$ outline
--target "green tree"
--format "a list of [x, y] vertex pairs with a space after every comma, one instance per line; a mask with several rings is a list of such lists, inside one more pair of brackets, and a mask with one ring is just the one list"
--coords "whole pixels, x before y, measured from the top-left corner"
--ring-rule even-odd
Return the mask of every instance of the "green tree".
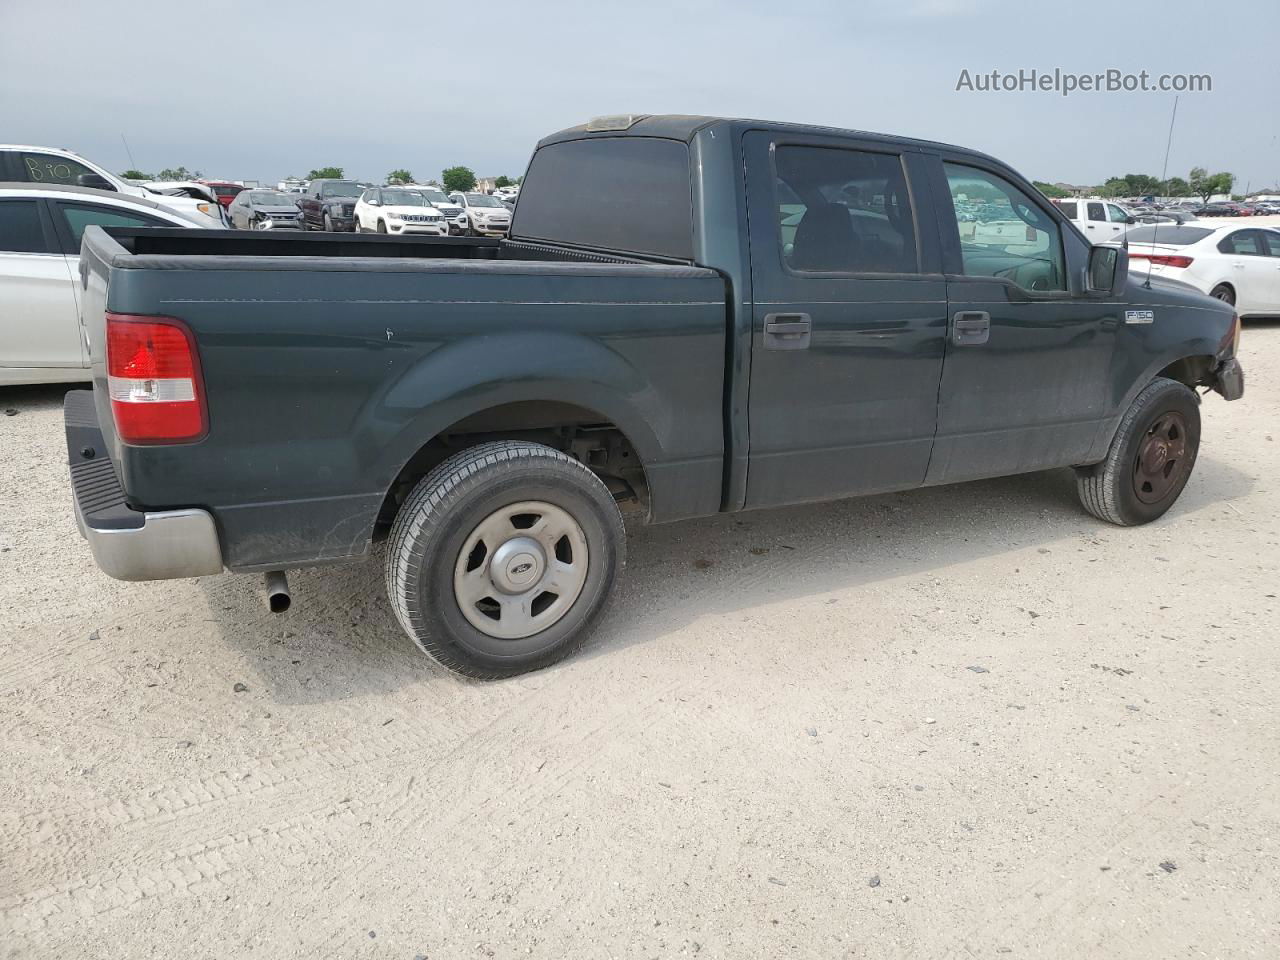
[[466, 192], [474, 189], [476, 185], [476, 176], [470, 168], [463, 166], [456, 166], [442, 170], [442, 183], [447, 192]]
[[513, 181], [508, 177], [504, 175], [497, 176], [494, 182], [495, 188], [499, 188], [511, 186], [513, 185]]
[[190, 171], [184, 166], [180, 166], [176, 168], [166, 168], [160, 171], [156, 175], [156, 179], [160, 181], [185, 181], [198, 179], [204, 175], [199, 171]]
[[1200, 198], [1204, 203], [1208, 203], [1210, 196], [1221, 193], [1229, 193], [1234, 182], [1234, 176], [1228, 172], [1209, 174], [1205, 167], [1193, 167], [1189, 174], [1188, 182], [1192, 195]]
[[1114, 177], [1108, 179], [1099, 190], [1099, 194], [1104, 197], [1118, 197], [1128, 195], [1128, 183], [1122, 178]]
[[1070, 195], [1068, 191], [1062, 188], [1050, 183], [1038, 181], [1032, 181], [1034, 186], [1043, 194], [1050, 199], [1056, 199], [1068, 197]]
[[405, 184], [414, 182], [413, 174], [408, 169], [396, 169], [387, 174], [386, 180], [389, 184], [400, 183]]
[[1186, 197], [1191, 195], [1191, 189], [1187, 181], [1182, 178], [1174, 176], [1168, 179], [1165, 183], [1163, 189], [1163, 195], [1173, 197]]
[[152, 175], [135, 169], [131, 169], [123, 172], [119, 175], [126, 180], [149, 180], [153, 179]]
[[1127, 174], [1123, 178], [1127, 185], [1128, 195], [1139, 196], [1154, 195], [1160, 191], [1161, 183], [1157, 178], [1144, 174]]
[[344, 168], [337, 166], [329, 166], [311, 170], [306, 179], [343, 179], [344, 175]]

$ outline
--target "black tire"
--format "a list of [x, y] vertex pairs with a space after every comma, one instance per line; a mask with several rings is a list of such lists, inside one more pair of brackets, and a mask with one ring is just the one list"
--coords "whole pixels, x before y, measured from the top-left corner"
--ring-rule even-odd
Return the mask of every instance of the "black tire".
[[[1084, 508], [1096, 518], [1122, 526], [1144, 525], [1163, 515], [1177, 500], [1193, 470], [1198, 451], [1201, 427], [1198, 395], [1184, 384], [1158, 376], [1139, 393], [1122, 419], [1105, 460], [1088, 468], [1077, 468], [1077, 490]], [[1177, 450], [1176, 459], [1161, 460]]]
[[[526, 441], [501, 441], [477, 445], [450, 458], [421, 480], [401, 507], [392, 526], [384, 565], [388, 595], [400, 624], [423, 652], [450, 670], [472, 678], [497, 679], [548, 666], [579, 648], [603, 613], [617, 574], [625, 566], [625, 536], [620, 512], [606, 485], [582, 463], [552, 448]], [[476, 628], [465, 614], [455, 592], [455, 572], [463, 566], [462, 550], [474, 532], [504, 506], [535, 500], [566, 512], [577, 525], [587, 548], [585, 580], [564, 613], [543, 630], [517, 639], [499, 639]]]
[[1236, 301], [1234, 289], [1228, 284], [1222, 283], [1213, 288], [1209, 295], [1233, 306], [1234, 306]]
[[377, 233], [382, 234], [387, 234], [388, 232], [385, 222], [380, 219], [377, 224]]
[[325, 232], [334, 232], [334, 228], [332, 220], [329, 214], [327, 212], [323, 214], [323, 228]]
[[299, 226], [299, 231], [306, 232], [310, 230], [308, 223], [306, 212], [302, 212], [298, 218]]

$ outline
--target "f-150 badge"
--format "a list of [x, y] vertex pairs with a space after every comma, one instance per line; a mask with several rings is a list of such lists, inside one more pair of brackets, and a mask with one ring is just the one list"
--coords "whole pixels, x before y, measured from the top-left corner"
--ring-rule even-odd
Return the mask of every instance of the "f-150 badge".
[[1149, 324], [1154, 322], [1154, 311], [1150, 310], [1130, 310], [1125, 312], [1125, 324]]

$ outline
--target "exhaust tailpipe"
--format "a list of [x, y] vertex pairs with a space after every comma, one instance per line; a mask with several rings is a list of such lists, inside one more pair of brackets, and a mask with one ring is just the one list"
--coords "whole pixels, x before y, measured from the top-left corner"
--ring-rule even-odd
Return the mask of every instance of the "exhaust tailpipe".
[[269, 610], [274, 613], [283, 613], [291, 607], [291, 596], [285, 572], [277, 570], [266, 572], [264, 579], [266, 602]]

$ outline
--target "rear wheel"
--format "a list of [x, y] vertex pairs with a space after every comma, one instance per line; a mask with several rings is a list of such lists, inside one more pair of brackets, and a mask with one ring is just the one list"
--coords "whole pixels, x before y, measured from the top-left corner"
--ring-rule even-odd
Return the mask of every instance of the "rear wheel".
[[1218, 285], [1211, 291], [1210, 296], [1234, 306], [1235, 302], [1235, 293], [1233, 289], [1230, 285], [1224, 283]]
[[1156, 378], [1138, 394], [1121, 422], [1104, 462], [1077, 471], [1078, 492], [1083, 506], [1097, 518], [1120, 525], [1139, 525], [1159, 518], [1174, 504], [1189, 479], [1197, 457], [1200, 434], [1199, 399], [1186, 385], [1166, 378]]
[[504, 677], [547, 666], [578, 649], [602, 614], [616, 576], [626, 560], [622, 517], [606, 485], [582, 463], [550, 447], [518, 440], [481, 444], [455, 455], [420, 481], [397, 515], [392, 528], [385, 568], [389, 599], [404, 629], [421, 649], [450, 670], [479, 679]]

